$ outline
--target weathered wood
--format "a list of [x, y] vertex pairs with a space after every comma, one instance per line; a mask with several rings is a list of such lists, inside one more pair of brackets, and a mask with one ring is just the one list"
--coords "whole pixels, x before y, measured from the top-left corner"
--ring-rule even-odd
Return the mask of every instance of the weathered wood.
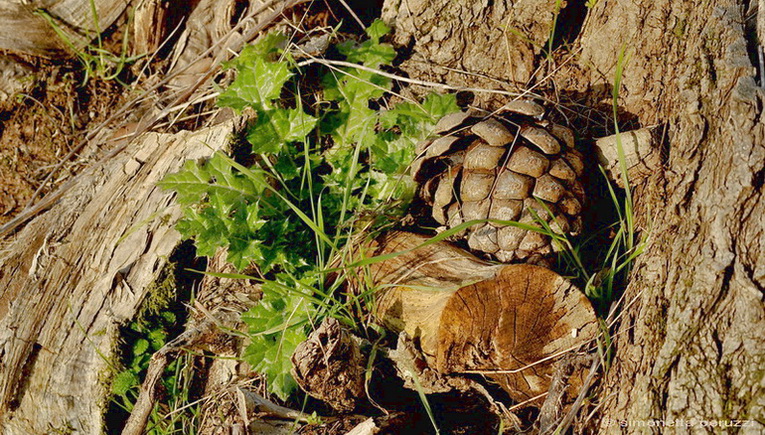
[[13, 0], [0, 0], [0, 50], [7, 50], [41, 56], [51, 56], [66, 51], [66, 45], [45, 19], [34, 12], [39, 9], [43, 9], [54, 18], [61, 30], [65, 32], [76, 46], [81, 49], [89, 44], [95, 36], [97, 29], [102, 31], [109, 27], [126, 10], [129, 0], [94, 0], [98, 24], [96, 30], [96, 21], [91, 8], [91, 0], [55, 0], [51, 1], [35, 0], [31, 1]]
[[443, 241], [420, 247], [428, 238], [408, 233], [396, 233], [384, 241], [383, 253], [404, 252], [393, 259], [370, 265], [370, 276], [373, 282], [381, 287], [376, 312], [385, 325], [397, 332], [404, 331], [418, 343], [430, 367], [436, 368], [441, 374], [484, 373], [498, 381], [514, 399], [521, 401], [530, 399], [547, 391], [552, 374], [552, 363], [555, 359], [592, 341], [598, 332], [598, 325], [592, 306], [585, 296], [569, 282], [551, 270], [539, 266], [525, 265], [490, 265]]
[[139, 55], [149, 53], [154, 53], [160, 46], [168, 35], [173, 29], [167, 29], [168, 12], [169, 8], [180, 2], [167, 2], [160, 0], [140, 0], [136, 3], [132, 25], [133, 37], [132, 51], [134, 55]]
[[115, 355], [118, 326], [133, 317], [146, 292], [181, 237], [172, 227], [180, 214], [180, 207], [173, 203], [171, 194], [157, 187], [156, 182], [169, 172], [178, 170], [185, 160], [201, 158], [227, 145], [233, 123], [229, 122], [194, 133], [163, 134], [149, 133], [136, 140], [125, 151], [79, 175], [75, 187], [64, 194], [56, 205], [30, 222], [7, 241], [7, 247], [0, 257], [0, 432], [7, 434], [45, 433], [56, 430], [95, 433], [102, 432], [103, 412], [108, 392], [109, 365]]

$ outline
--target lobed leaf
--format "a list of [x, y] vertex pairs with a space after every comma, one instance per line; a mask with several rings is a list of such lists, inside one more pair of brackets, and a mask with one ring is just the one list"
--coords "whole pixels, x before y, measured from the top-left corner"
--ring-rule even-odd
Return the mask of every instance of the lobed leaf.
[[284, 85], [292, 75], [287, 62], [269, 62], [261, 57], [256, 57], [252, 62], [238, 66], [238, 75], [234, 81], [218, 98], [218, 105], [222, 107], [230, 107], [240, 111], [247, 106], [263, 110], [270, 109], [273, 105], [273, 100], [278, 99]]

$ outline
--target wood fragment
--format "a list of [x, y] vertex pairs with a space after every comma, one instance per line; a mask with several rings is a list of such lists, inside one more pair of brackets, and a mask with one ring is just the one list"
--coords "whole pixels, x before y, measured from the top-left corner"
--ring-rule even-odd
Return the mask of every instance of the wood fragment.
[[380, 429], [376, 425], [373, 418], [368, 418], [368, 419], [359, 424], [345, 435], [373, 435], [378, 433]]
[[610, 177], [619, 187], [624, 188], [624, 184], [619, 153], [619, 143], [623, 150], [627, 172], [627, 177], [630, 183], [638, 183], [658, 169], [661, 163], [660, 152], [657, 148], [654, 129], [643, 128], [605, 137], [596, 140], [595, 146], [599, 162], [606, 170]]
[[326, 318], [308, 338], [295, 349], [291, 359], [293, 364], [292, 373], [294, 379], [306, 393], [326, 403], [339, 412], [351, 412], [365, 397], [365, 381], [366, 357], [362, 354], [359, 346], [353, 339], [349, 331], [342, 327], [339, 321], [333, 318]]
[[377, 317], [390, 329], [397, 332], [404, 331], [417, 341], [428, 366], [437, 370], [440, 374], [483, 373], [497, 381], [516, 400], [525, 400], [546, 392], [551, 384], [553, 361], [571, 350], [588, 343], [597, 335], [598, 327], [593, 308], [585, 296], [570, 283], [549, 269], [530, 265], [490, 265], [443, 241], [424, 246], [427, 237], [406, 233], [396, 233], [384, 240], [382, 253], [401, 252], [396, 258], [370, 265], [371, 280], [382, 287], [377, 300]]

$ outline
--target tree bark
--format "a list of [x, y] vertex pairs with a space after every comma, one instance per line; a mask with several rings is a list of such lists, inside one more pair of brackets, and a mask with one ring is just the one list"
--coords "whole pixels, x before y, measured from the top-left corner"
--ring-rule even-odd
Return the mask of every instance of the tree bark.
[[[591, 85], [603, 83], [598, 72], [612, 78], [616, 56], [624, 43], [633, 54], [625, 69], [622, 108], [638, 115], [644, 125], [667, 122], [670, 146], [666, 170], [649, 177], [639, 199], [639, 218], [653, 227], [644, 231], [652, 238], [648, 250], [639, 259], [625, 298], [636, 303], [626, 310], [619, 329], [615, 362], [606, 380], [606, 403], [604, 424], [616, 419], [637, 422], [651, 420], [748, 420], [749, 430], [765, 430], [765, 306], [763, 302], [765, 287], [765, 204], [762, 199], [765, 155], [762, 109], [763, 90], [755, 82], [755, 70], [747, 54], [744, 3], [729, 1], [636, 1], [632, 2], [602, 2], [591, 12], [581, 38], [583, 61], [591, 63]], [[699, 424], [682, 431], [716, 430]], [[645, 430], [639, 426], [629, 431]]]
[[[510, 91], [516, 91], [524, 87], [534, 76], [539, 56], [550, 34], [557, 0], [506, 0], [492, 1], [486, 0], [464, 1], [440, 0], [386, 0], [383, 7], [382, 18], [395, 27], [394, 43], [412, 48], [412, 56], [401, 65], [411, 75], [421, 79], [465, 87], [480, 87]], [[486, 94], [476, 95], [479, 102], [491, 106], [494, 101]]]
[[[753, 49], [760, 49], [745, 13], [749, 2], [704, 0], [600, 1], [591, 9], [578, 8], [587, 15], [580, 33], [569, 43], [574, 57], [552, 77], [562, 93], [588, 94], [594, 99], [606, 97], [601, 90], [613, 88], [617, 60], [623, 48], [628, 55], [620, 93], [620, 110], [635, 115], [642, 126], [666, 124], [669, 147], [664, 154], [664, 170], [658, 170], [632, 189], [636, 199], [636, 218], [649, 242], [646, 252], [638, 258], [625, 294], [625, 308], [615, 335], [616, 358], [604, 381], [601, 430], [614, 420], [628, 420], [630, 433], [643, 433], [650, 420], [699, 420], [694, 427], [672, 428], [679, 433], [720, 430], [702, 425], [701, 420], [747, 420], [751, 431], [765, 430], [765, 307], [763, 300], [765, 289], [765, 206], [762, 199], [765, 176], [765, 128], [762, 122], [763, 92], [756, 82]], [[516, 82], [516, 75], [501, 66], [529, 51], [522, 40], [501, 50], [495, 45], [491, 62], [474, 62], [470, 47], [499, 31], [490, 23], [520, 19], [510, 12], [526, 2], [508, 0], [493, 2], [405, 2], [386, 0], [386, 19], [408, 38], [415, 59], [442, 53], [448, 65], [464, 63], [464, 71], [440, 75], [457, 86], [473, 83], [469, 77], [489, 77]], [[429, 68], [402, 66], [413, 78], [428, 79], [443, 70], [443, 63], [434, 58]], [[467, 11], [473, 16], [503, 15], [481, 26], [470, 20], [437, 20]], [[549, 6], [549, 1], [532, 1], [531, 9]], [[544, 17], [527, 18], [530, 27]], [[530, 64], [541, 65], [543, 60], [537, 55]], [[446, 32], [439, 39], [433, 33]]]

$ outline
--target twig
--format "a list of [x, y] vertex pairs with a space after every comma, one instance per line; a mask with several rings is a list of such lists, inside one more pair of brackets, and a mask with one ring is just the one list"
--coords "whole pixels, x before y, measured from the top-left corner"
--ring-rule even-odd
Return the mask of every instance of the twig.
[[[237, 393], [243, 395], [245, 401], [248, 408], [258, 408], [263, 412], [267, 413], [275, 417], [286, 420], [292, 420], [306, 423], [310, 421], [311, 415], [305, 413], [281, 406], [254, 392], [237, 387], [236, 390]], [[324, 419], [327, 417], [321, 417]]]
[[156, 400], [157, 386], [167, 365], [170, 357], [187, 347], [191, 347], [200, 342], [203, 336], [215, 328], [217, 319], [208, 317], [196, 326], [181, 333], [178, 337], [167, 343], [159, 350], [152, 355], [144, 382], [142, 384], [139, 396], [129, 417], [122, 431], [122, 435], [139, 435], [143, 434], [150, 415]]
[[511, 412], [517, 409], [520, 409], [531, 403], [532, 403], [548, 395], [548, 394], [549, 393], [545, 392], [519, 403], [514, 405], [507, 410]]
[[399, 75], [393, 74], [377, 69], [354, 63], [343, 61], [330, 60], [317, 58], [313, 58], [304, 61], [297, 64], [298, 67], [306, 66], [311, 64], [318, 63], [328, 66], [349, 67], [369, 72], [399, 81], [411, 84], [430, 87], [438, 88], [446, 90], [489, 93], [514, 97], [519, 97], [524, 95], [528, 95], [528, 92], [522, 93], [488, 89], [453, 86], [446, 84], [415, 79], [407, 78]]

